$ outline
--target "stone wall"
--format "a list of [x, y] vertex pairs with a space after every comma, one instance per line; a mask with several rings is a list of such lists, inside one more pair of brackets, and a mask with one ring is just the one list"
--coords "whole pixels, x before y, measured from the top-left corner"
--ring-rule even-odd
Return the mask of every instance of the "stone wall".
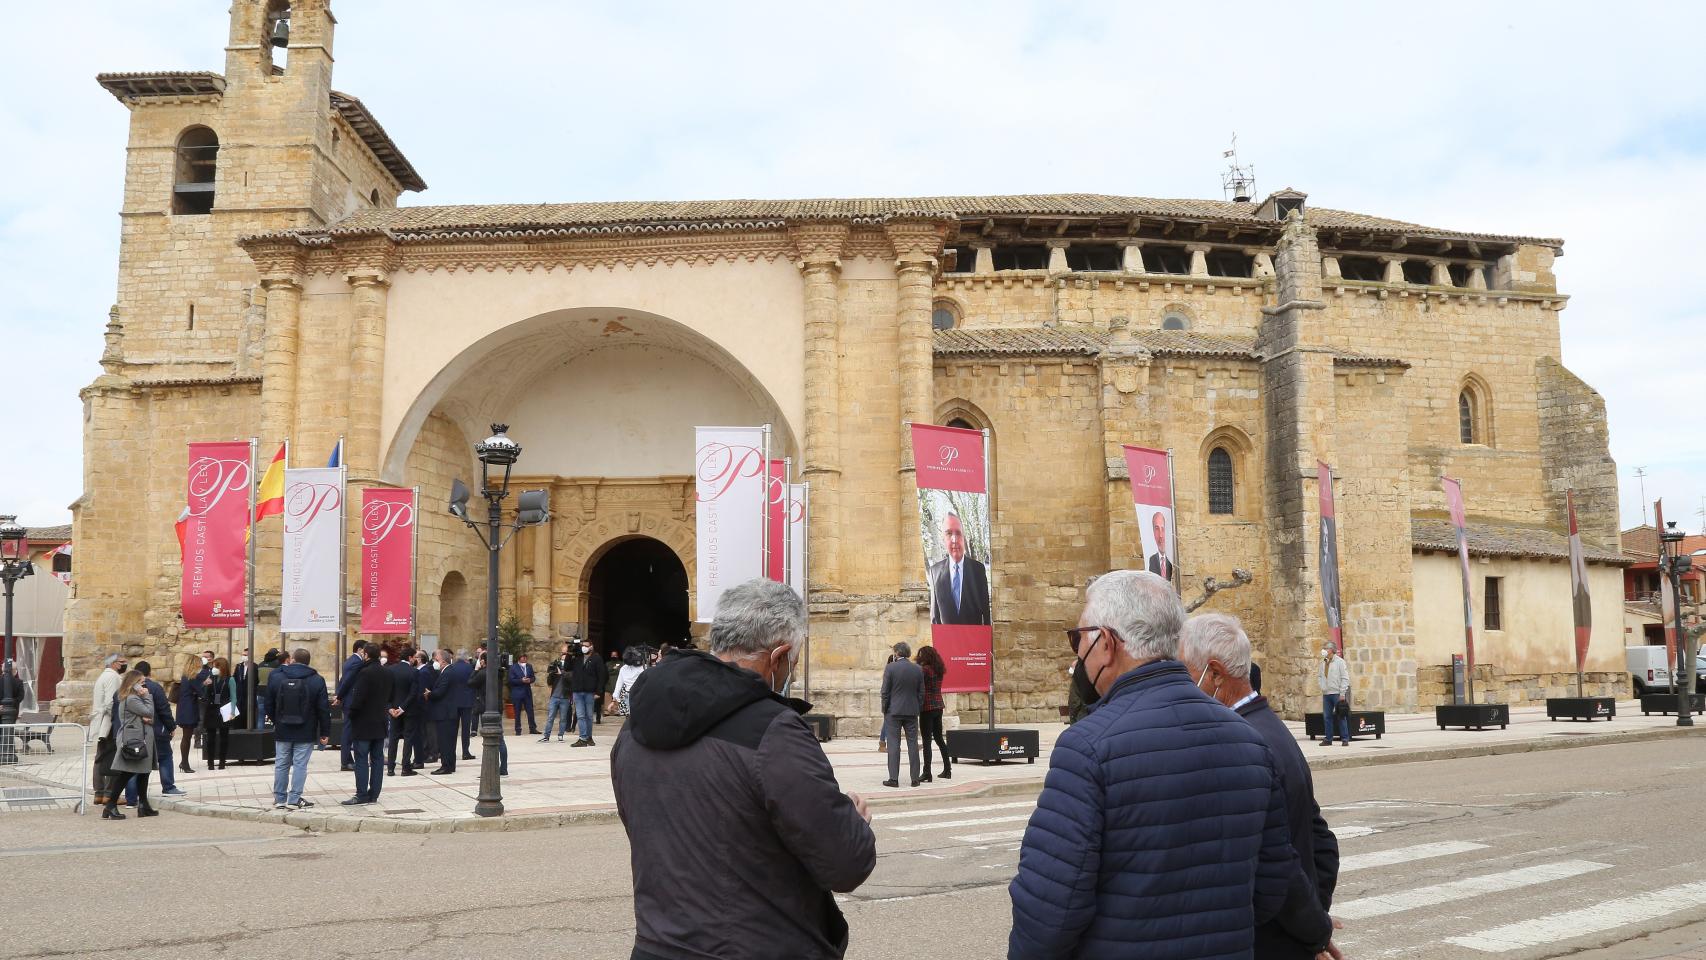
[[[1507, 673], [1497, 664], [1477, 664], [1474, 687], [1475, 703], [1501, 703], [1526, 706], [1543, 704], [1547, 698], [1577, 697], [1577, 675], [1571, 672], [1527, 673]], [[1453, 702], [1452, 667], [1447, 665], [1422, 665], [1417, 672], [1417, 708], [1423, 710]], [[1583, 675], [1582, 695], [1590, 697], [1612, 697], [1626, 700], [1633, 695], [1630, 678], [1626, 672], [1588, 672]]]
[[1535, 362], [1539, 387], [1540, 433], [1545, 491], [1552, 527], [1561, 531], [1569, 529], [1565, 492], [1574, 489], [1578, 527], [1585, 542], [1610, 550], [1620, 550], [1617, 465], [1609, 453], [1609, 435], [1604, 398], [1553, 358], [1544, 356]]

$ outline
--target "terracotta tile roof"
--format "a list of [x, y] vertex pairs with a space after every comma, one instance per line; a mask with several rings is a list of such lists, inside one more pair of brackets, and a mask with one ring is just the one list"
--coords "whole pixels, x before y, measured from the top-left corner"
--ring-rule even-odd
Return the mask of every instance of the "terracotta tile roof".
[[[1149, 330], [1131, 333], [1127, 341], [1117, 341], [1101, 330], [1065, 329], [1038, 326], [1019, 328], [959, 328], [935, 331], [934, 355], [941, 357], [1003, 356], [1095, 356], [1112, 345], [1128, 347], [1145, 356], [1259, 361], [1253, 340], [1209, 335], [1187, 331]], [[1363, 365], [1409, 367], [1405, 361], [1379, 358], [1335, 349], [1335, 362]]]
[[1132, 337], [1133, 342], [1153, 356], [1196, 357], [1252, 360], [1257, 358], [1253, 352], [1254, 341], [1213, 336], [1186, 331], [1168, 330], [1151, 330], [1134, 333]]
[[[1551, 531], [1517, 525], [1471, 520], [1467, 528], [1469, 553], [1476, 556], [1555, 559], [1567, 560], [1569, 555], [1569, 537]], [[1412, 518], [1412, 547], [1416, 550], [1456, 553], [1457, 547], [1455, 531], [1449, 519]], [[1584, 558], [1589, 561], [1626, 567], [1635, 561], [1621, 553], [1584, 544]]]
[[358, 98], [336, 91], [330, 91], [331, 104], [344, 118], [362, 139], [375, 156], [405, 190], [422, 191], [427, 188], [426, 183], [372, 114]]
[[27, 527], [27, 539], [33, 542], [59, 542], [70, 541], [72, 534], [72, 525], [70, 523], [46, 527]]
[[143, 97], [192, 96], [222, 95], [226, 85], [223, 75], [204, 71], [152, 71], [148, 72], [101, 73], [96, 76], [97, 82], [122, 102]]
[[[1141, 198], [1090, 194], [839, 199], [597, 202], [403, 207], [360, 211], [324, 230], [300, 232], [305, 235], [331, 236], [388, 233], [401, 239], [438, 235], [516, 233], [598, 227], [614, 232], [648, 229], [700, 230], [707, 223], [738, 224], [822, 221], [878, 222], [902, 219], [961, 219], [1056, 217], [1124, 219], [1147, 217], [1278, 228], [1276, 221], [1257, 218], [1258, 204], [1210, 200]], [[1562, 240], [1449, 230], [1326, 208], [1306, 208], [1305, 219], [1319, 229], [1508, 243], [1534, 243], [1562, 248]]]

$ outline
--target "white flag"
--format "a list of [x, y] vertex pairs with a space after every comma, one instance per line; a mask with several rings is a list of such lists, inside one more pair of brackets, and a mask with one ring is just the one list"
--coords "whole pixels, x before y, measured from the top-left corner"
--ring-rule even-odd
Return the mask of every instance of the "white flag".
[[788, 519], [789, 541], [789, 582], [802, 599], [806, 599], [808, 566], [807, 561], [807, 538], [809, 507], [809, 483], [789, 484], [789, 510]]
[[764, 575], [764, 532], [767, 505], [766, 432], [764, 427], [697, 427], [695, 457], [697, 550], [697, 620], [709, 623], [714, 617], [721, 594], [730, 587]]
[[284, 483], [283, 573], [281, 595], [280, 626], [281, 633], [341, 632], [342, 626], [341, 591], [344, 524], [344, 473], [341, 467], [286, 469]]

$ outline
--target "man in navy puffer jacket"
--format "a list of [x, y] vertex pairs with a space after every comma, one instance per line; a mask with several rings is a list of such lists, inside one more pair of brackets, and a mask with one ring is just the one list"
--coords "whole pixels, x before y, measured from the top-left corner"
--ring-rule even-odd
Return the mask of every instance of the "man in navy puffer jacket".
[[1284, 902], [1294, 867], [1283, 789], [1270, 750], [1248, 723], [1201, 691], [1175, 657], [1185, 611], [1168, 581], [1148, 572], [1115, 571], [1092, 583], [1078, 628], [1068, 634], [1101, 700], [1093, 711], [1065, 732], [1055, 746], [1044, 788], [1025, 834], [1018, 871], [1009, 891], [1014, 905], [1009, 960], [1142, 957], [1146, 960], [1249, 960], [1255, 925], [1273, 917]]

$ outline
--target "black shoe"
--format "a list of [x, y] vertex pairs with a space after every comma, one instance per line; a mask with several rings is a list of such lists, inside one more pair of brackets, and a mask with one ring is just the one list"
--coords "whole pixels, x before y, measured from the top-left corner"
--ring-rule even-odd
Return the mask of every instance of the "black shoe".
[[569, 746], [577, 748], [591, 746], [592, 744], [590, 740], [582, 739], [578, 739]]
[[310, 808], [316, 805], [313, 802], [305, 798], [300, 798], [295, 805], [299, 808]]
[[393, 767], [386, 767], [386, 776], [395, 776], [397, 775]]
[[221, 760], [218, 764], [217, 769], [222, 770], [226, 769], [226, 762]]
[[586, 746], [596, 746], [596, 741], [590, 738], [586, 742]]
[[461, 755], [460, 759], [464, 761], [474, 761], [477, 759], [472, 753], [465, 752]]
[[341, 805], [348, 806], [366, 805], [372, 802], [362, 797], [357, 796], [341, 801]]
[[429, 775], [439, 776], [440, 775], [448, 775], [453, 773], [455, 771], [441, 767], [429, 771]]
[[885, 780], [882, 784], [883, 786], [893, 788], [898, 788], [899, 784], [896, 780]]
[[159, 811], [149, 806], [142, 806], [137, 813], [138, 818], [153, 817], [159, 815]]
[[398, 776], [406, 777], [418, 775], [418, 771], [412, 768], [405, 768], [403, 772]]
[[350, 765], [340, 765], [340, 772], [354, 772], [354, 767]]
[[194, 774], [196, 771], [190, 767], [186, 761], [179, 764], [179, 768], [180, 772]]
[[951, 779], [951, 773], [949, 768], [945, 767], [938, 777], [941, 779]]
[[[536, 729], [529, 729], [529, 735], [536, 735], [540, 732]], [[519, 736], [519, 729], [517, 732]]]
[[911, 787], [915, 788], [919, 786], [924, 781], [920, 780], [911, 780]]
[[500, 777], [507, 777], [510, 773], [506, 770], [499, 770]]
[[1330, 747], [1332, 744], [1331, 739], [1320, 741], [1319, 746]]
[[914, 787], [920, 783], [933, 782], [933, 776], [928, 772], [924, 772], [917, 781], [914, 781]]
[[108, 806], [104, 807], [101, 818], [104, 820], [121, 820], [126, 819], [126, 815], [118, 811], [115, 806]]

